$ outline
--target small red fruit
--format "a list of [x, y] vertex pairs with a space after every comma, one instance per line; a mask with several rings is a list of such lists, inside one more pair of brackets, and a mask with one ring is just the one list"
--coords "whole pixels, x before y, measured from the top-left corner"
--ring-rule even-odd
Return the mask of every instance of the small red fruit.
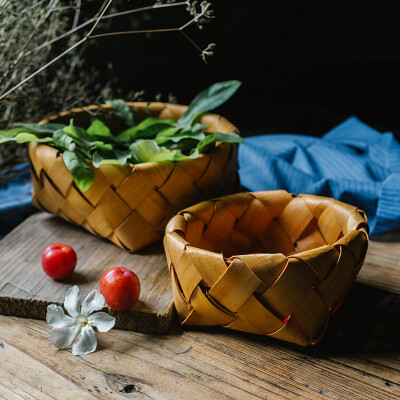
[[41, 261], [42, 266], [44, 271], [47, 275], [53, 279], [57, 280], [64, 279], [70, 276], [73, 272], [75, 268], [77, 261], [77, 256], [73, 248], [65, 244], [59, 243], [53, 243], [45, 248], [42, 254]]
[[123, 267], [117, 267], [109, 270], [102, 276], [100, 283], [100, 292], [105, 298], [107, 305], [111, 308], [117, 310], [125, 310], [131, 308], [138, 301], [140, 293], [140, 283], [136, 274], [132, 271]]

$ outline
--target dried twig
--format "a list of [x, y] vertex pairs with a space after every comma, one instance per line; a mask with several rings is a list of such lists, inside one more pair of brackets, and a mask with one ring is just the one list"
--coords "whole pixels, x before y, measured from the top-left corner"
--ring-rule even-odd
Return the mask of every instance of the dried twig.
[[[4, 79], [12, 70], [13, 76], [6, 85], [4, 85], [0, 94], [0, 100], [6, 99], [10, 94], [63, 57], [90, 39], [114, 35], [136, 34], [180, 31], [197, 50], [201, 52], [201, 56], [205, 62], [206, 56], [212, 55], [212, 49], [216, 44], [210, 44], [203, 51], [183, 30], [194, 24], [198, 24], [200, 29], [203, 23], [207, 20], [213, 17], [210, 7], [211, 3], [204, 1], [200, 3], [200, 11], [197, 10], [197, 1], [190, 2], [190, 0], [173, 3], [161, 3], [157, 2], [153, 5], [107, 15], [104, 14], [111, 4], [113, 0], [106, 0], [103, 4], [97, 16], [79, 25], [78, 23], [80, 12], [80, 0], [78, 0], [75, 14], [72, 29], [48, 41], [28, 52], [24, 52], [39, 27], [43, 22], [54, 10], [59, 0], [51, 0], [50, 4], [44, 16], [40, 19], [35, 28], [14, 61], [11, 68], [3, 75]], [[92, 34], [101, 20], [143, 11], [160, 8], [181, 6], [186, 5], [188, 12], [194, 17], [180, 27], [172, 28], [141, 30], [121, 32], [112, 32], [94, 35]], [[13, 69], [23, 58], [37, 53], [41, 49], [50, 45], [58, 41], [93, 23], [93, 25], [85, 36], [60, 54], [23, 79], [17, 84], [10, 89], [8, 89], [15, 77]], [[0, 7], [3, 7], [7, 2], [7, 0], [1, 0]], [[36, 6], [42, 2], [38, 1], [34, 6]]]

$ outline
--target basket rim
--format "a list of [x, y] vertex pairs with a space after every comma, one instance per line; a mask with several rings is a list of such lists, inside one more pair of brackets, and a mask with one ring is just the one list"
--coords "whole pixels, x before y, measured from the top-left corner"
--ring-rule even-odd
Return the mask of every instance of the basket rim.
[[[68, 116], [69, 114], [95, 110], [100, 109], [108, 110], [112, 108], [109, 104], [101, 104], [99, 105], [93, 104], [87, 106], [74, 108], [57, 113], [41, 119], [38, 123], [42, 125], [50, 123], [58, 118]], [[147, 168], [152, 165], [155, 166], [172, 163], [182, 163], [195, 164], [201, 162], [202, 158], [209, 157], [212, 153], [200, 153], [196, 159], [187, 158], [187, 159], [175, 161], [165, 161], [157, 162], [157, 161], [133, 164], [129, 163], [122, 165], [117, 165], [117, 167], [121, 167], [134, 169]], [[160, 108], [160, 112], [166, 106], [170, 107], [183, 108], [182, 113], [189, 107], [185, 105], [163, 102], [125, 102], [132, 108], [134, 107], [142, 109], [147, 109]], [[223, 116], [213, 113], [204, 113], [201, 118], [206, 117], [211, 117], [225, 122], [233, 127], [233, 132], [240, 134], [238, 128]], [[237, 145], [233, 143], [227, 143], [217, 142], [214, 154], [215, 155], [226, 149], [235, 147]], [[57, 150], [57, 157], [63, 153], [62, 151], [55, 148], [44, 143], [30, 142], [28, 145], [31, 150], [41, 146], [52, 148]], [[87, 159], [92, 166], [91, 160]], [[228, 132], [220, 132], [224, 134]], [[102, 168], [101, 164], [98, 168]]]
[[[304, 195], [311, 196], [322, 199], [336, 200], [338, 206], [347, 205], [351, 205], [338, 200], [337, 200], [332, 197], [321, 196], [302, 193], [297, 194], [289, 192], [283, 189], [274, 190], [241, 192], [204, 201], [193, 205], [180, 211], [171, 219], [166, 228], [165, 235], [170, 235], [170, 239], [174, 242], [184, 241], [186, 246], [210, 252], [214, 254], [222, 254], [225, 261], [231, 260], [245, 255], [249, 257], [253, 255], [259, 257], [280, 254], [287, 258], [291, 257], [294, 258], [298, 257], [302, 254], [312, 251], [320, 250], [321, 253], [330, 251], [328, 247], [333, 247], [338, 244], [339, 241], [349, 237], [353, 232], [357, 231], [365, 235], [367, 242], [369, 241], [369, 227], [366, 215], [364, 211], [354, 206], [359, 213], [364, 217], [365, 221], [360, 228], [357, 228], [352, 230], [331, 244], [327, 244], [287, 255], [282, 253], [251, 253], [233, 254], [226, 258], [223, 252], [210, 251], [194, 245], [186, 241], [185, 234], [181, 235], [177, 229], [170, 229], [170, 224], [176, 216], [183, 216], [184, 213], [190, 213], [190, 209], [201, 204], [209, 203], [210, 206], [217, 201], [220, 201], [226, 198], [239, 198], [240, 195], [244, 194], [248, 194], [257, 199], [257, 194], [278, 191], [284, 191], [290, 194], [294, 198]], [[180, 238], [176, 237], [177, 234]]]

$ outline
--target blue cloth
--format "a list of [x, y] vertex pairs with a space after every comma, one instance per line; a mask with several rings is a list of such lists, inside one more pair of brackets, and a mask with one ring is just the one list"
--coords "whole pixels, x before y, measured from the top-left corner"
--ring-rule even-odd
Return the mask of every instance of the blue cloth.
[[322, 138], [318, 138], [302, 135], [283, 134], [265, 135], [246, 138], [244, 143], [239, 145], [239, 173], [242, 185], [252, 191], [283, 189], [295, 193], [305, 193], [332, 197], [363, 209], [367, 214], [372, 234], [400, 228], [400, 145], [390, 132], [382, 133], [373, 129], [356, 118], [351, 117], [327, 133]]
[[0, 238], [2, 237], [36, 210], [31, 204], [32, 194], [32, 185], [29, 170], [29, 166], [27, 163], [18, 165], [8, 172], [0, 172]]

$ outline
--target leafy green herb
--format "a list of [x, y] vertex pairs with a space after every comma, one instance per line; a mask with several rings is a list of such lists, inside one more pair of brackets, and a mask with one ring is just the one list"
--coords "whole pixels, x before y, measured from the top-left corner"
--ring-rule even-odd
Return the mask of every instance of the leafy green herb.
[[166, 128], [173, 126], [177, 122], [173, 120], [161, 119], [149, 117], [144, 120], [140, 123], [134, 127], [124, 131], [120, 134], [118, 136], [119, 139], [128, 141], [130, 142], [136, 139], [144, 138], [148, 138], [155, 137], [157, 133]]
[[1, 135], [0, 136], [0, 143], [2, 143], [10, 141], [14, 141], [19, 144], [23, 143], [32, 142], [37, 142], [46, 143], [52, 142], [53, 139], [50, 137], [41, 138], [32, 133], [24, 132], [22, 132], [17, 134], [17, 135], [13, 137], [9, 137]]
[[63, 154], [63, 159], [67, 167], [71, 173], [79, 189], [83, 192], [89, 189], [93, 182], [95, 178], [95, 174], [92, 168], [87, 164], [86, 159], [81, 153], [67, 150]]
[[73, 138], [64, 133], [64, 129], [59, 129], [54, 132], [53, 137], [53, 141], [56, 146], [62, 149], [72, 151], [76, 148], [76, 145]]
[[18, 143], [33, 142], [45, 143], [63, 151], [64, 162], [71, 173], [77, 186], [82, 191], [88, 190], [94, 181], [95, 174], [88, 161], [96, 168], [104, 164], [124, 165], [128, 163], [137, 163], [171, 161], [178, 161], [198, 157], [200, 153], [210, 152], [217, 142], [238, 143], [243, 141], [241, 137], [235, 133], [206, 133], [207, 126], [198, 121], [199, 117], [204, 113], [212, 110], [222, 104], [234, 94], [240, 85], [239, 81], [229, 81], [215, 84], [196, 96], [183, 116], [177, 121], [169, 119], [162, 119], [150, 117], [136, 124], [130, 107], [121, 99], [109, 101], [116, 114], [125, 122], [127, 129], [116, 135], [105, 123], [95, 118], [87, 129], [75, 125], [72, 119], [68, 125], [50, 123], [46, 125], [22, 123], [16, 124], [15, 128], [5, 131], [0, 131], [0, 143], [8, 141], [14, 141]]
[[101, 121], [97, 119], [95, 119], [91, 124], [87, 130], [87, 133], [94, 136], [109, 138], [112, 138], [113, 136], [110, 129]]
[[135, 126], [134, 116], [133, 115], [130, 108], [123, 99], [116, 99], [112, 100], [109, 100], [105, 102], [112, 107], [116, 115], [120, 117], [126, 124], [129, 127]]
[[233, 81], [220, 82], [213, 85], [199, 93], [191, 102], [188, 109], [179, 120], [179, 125], [189, 129], [194, 121], [201, 115], [218, 107], [224, 103], [237, 91], [241, 84], [239, 81], [231, 80]]

